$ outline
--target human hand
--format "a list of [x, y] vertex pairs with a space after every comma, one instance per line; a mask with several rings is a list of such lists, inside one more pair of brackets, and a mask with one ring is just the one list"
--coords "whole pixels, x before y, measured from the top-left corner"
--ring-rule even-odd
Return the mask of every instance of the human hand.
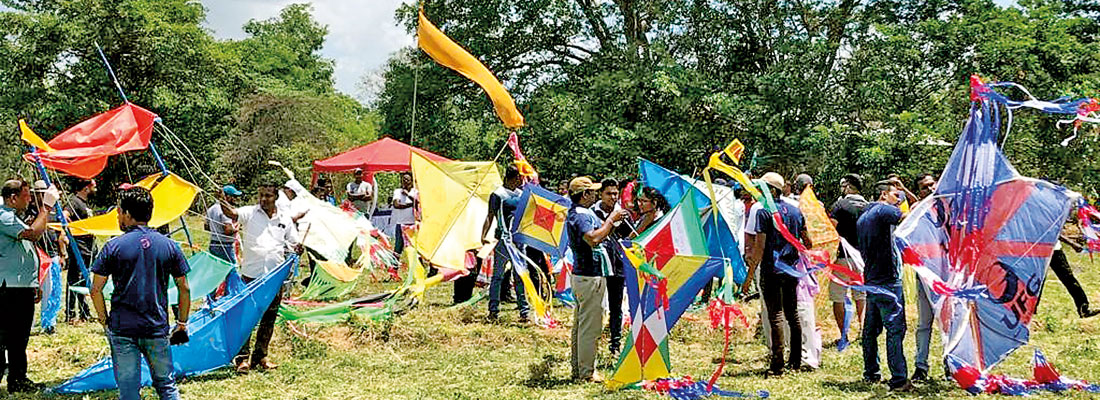
[[611, 215], [611, 219], [615, 222], [621, 221], [623, 219], [627, 216], [629, 215], [629, 211], [624, 209], [620, 209], [618, 210], [617, 210]]
[[34, 301], [36, 304], [40, 302], [42, 297], [42, 292], [41, 288], [35, 288], [35, 294]]
[[51, 185], [50, 187], [42, 191], [42, 204], [48, 208], [54, 206], [58, 200], [60, 196], [59, 191], [56, 186]]
[[295, 245], [294, 248], [295, 253], [299, 254], [300, 255], [304, 252], [304, 248], [303, 244], [299, 243]]

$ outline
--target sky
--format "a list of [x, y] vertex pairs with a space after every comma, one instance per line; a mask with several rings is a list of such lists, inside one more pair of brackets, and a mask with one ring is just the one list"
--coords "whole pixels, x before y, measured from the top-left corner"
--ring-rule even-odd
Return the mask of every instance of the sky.
[[[315, 20], [328, 27], [329, 32], [321, 53], [324, 57], [335, 60], [334, 75], [337, 90], [363, 101], [368, 95], [361, 90], [360, 80], [366, 73], [377, 73], [392, 53], [401, 48], [414, 45], [414, 37], [395, 24], [394, 11], [406, 0], [312, 0], [312, 13]], [[207, 19], [205, 27], [213, 31], [215, 37], [223, 39], [240, 39], [246, 36], [242, 28], [245, 23], [252, 19], [263, 20], [277, 16], [286, 5], [304, 2], [301, 0], [202, 0], [202, 4], [207, 8]]]
[[[394, 12], [399, 5], [411, 0], [312, 0], [313, 16], [320, 23], [328, 26], [329, 33], [321, 53], [325, 57], [335, 60], [335, 83], [337, 90], [363, 101], [369, 97], [360, 84], [365, 73], [377, 74], [389, 56], [402, 47], [415, 45], [414, 38], [395, 23]], [[226, 39], [240, 39], [246, 36], [241, 27], [251, 19], [263, 20], [275, 17], [283, 7], [301, 0], [202, 0], [203, 5], [208, 9], [206, 27], [212, 30], [216, 37]], [[1001, 5], [1015, 4], [1016, 0], [994, 0]]]

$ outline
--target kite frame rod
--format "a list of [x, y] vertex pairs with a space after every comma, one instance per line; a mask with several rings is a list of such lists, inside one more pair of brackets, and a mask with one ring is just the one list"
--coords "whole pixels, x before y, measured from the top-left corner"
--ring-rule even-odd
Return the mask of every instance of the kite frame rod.
[[[54, 211], [70, 244], [68, 247], [74, 254], [78, 266], [85, 281], [85, 284], [90, 286], [91, 282], [88, 270], [79, 248], [77, 247], [75, 238], [71, 232], [67, 219], [64, 214], [60, 202], [54, 203]], [[33, 146], [30, 146], [30, 150], [35, 162], [38, 171], [47, 187], [51, 186], [51, 181], [41, 160], [37, 153], [37, 149]]]

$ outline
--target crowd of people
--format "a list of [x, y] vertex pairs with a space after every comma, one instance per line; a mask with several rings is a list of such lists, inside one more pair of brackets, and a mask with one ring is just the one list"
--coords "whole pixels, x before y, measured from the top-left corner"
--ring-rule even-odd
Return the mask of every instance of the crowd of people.
[[[95, 321], [103, 325], [110, 347], [121, 399], [139, 399], [141, 358], [148, 360], [154, 387], [162, 399], [179, 398], [172, 374], [170, 343], [186, 335], [190, 305], [186, 275], [190, 268], [178, 245], [160, 231], [148, 227], [154, 202], [149, 190], [131, 185], [116, 190], [118, 222], [124, 233], [99, 248], [91, 235], [74, 237], [47, 228], [48, 222], [81, 220], [95, 216], [89, 200], [98, 191], [95, 180], [73, 179], [66, 182], [69, 196], [57, 207], [61, 192], [41, 181], [31, 184], [19, 179], [6, 181], [0, 190], [4, 203], [0, 210], [0, 299], [5, 305], [0, 314], [7, 323], [0, 326], [0, 370], [6, 372], [9, 392], [35, 391], [41, 387], [28, 379], [26, 352], [35, 306], [43, 294], [38, 288], [39, 255], [35, 247], [62, 264], [69, 287], [89, 286], [93, 307], [76, 291], [66, 290], [65, 320], [72, 322]], [[855, 303], [853, 326], [859, 326], [864, 365], [863, 380], [881, 382], [878, 338], [885, 330], [889, 388], [900, 391], [913, 390], [912, 383], [930, 379], [929, 349], [933, 318], [928, 295], [918, 279], [915, 371], [910, 375], [902, 345], [907, 331], [900, 257], [891, 237], [910, 205], [935, 193], [935, 177], [927, 174], [915, 178], [916, 195], [895, 175], [865, 187], [863, 176], [849, 173], [838, 182], [839, 197], [826, 210], [840, 237], [854, 249], [840, 246], [836, 263], [854, 267], [862, 260], [864, 284], [881, 289], [863, 293], [829, 281], [828, 296], [840, 335], [835, 348], [844, 352], [849, 343], [846, 304]], [[596, 368], [597, 349], [608, 313], [609, 349], [613, 355], [621, 351], [625, 281], [617, 241], [634, 238], [654, 225], [670, 210], [669, 201], [655, 188], [609, 178], [598, 181], [582, 175], [566, 181], [557, 189], [572, 202], [565, 220], [573, 262], [570, 281], [576, 302], [571, 333], [571, 366], [574, 379], [597, 382], [604, 380]], [[770, 212], [733, 183], [738, 229], [749, 274], [741, 289], [743, 299], [761, 298], [761, 333], [770, 350], [767, 376], [820, 368], [822, 347], [813, 300], [820, 286], [812, 273], [797, 279], [779, 266], [798, 265], [799, 250], [781, 234]], [[243, 192], [230, 184], [223, 187], [216, 203], [205, 211], [205, 228], [210, 234], [208, 253], [240, 267], [237, 271], [244, 282], [254, 281], [282, 264], [288, 255], [304, 251], [295, 223], [303, 214], [293, 214], [288, 204], [295, 194], [281, 185], [265, 184], [255, 187], [256, 204], [243, 205]], [[815, 185], [810, 175], [800, 174], [789, 183], [779, 174], [771, 172], [759, 176], [775, 201], [778, 216], [794, 238], [812, 248], [798, 196]], [[507, 238], [524, 180], [515, 166], [506, 167], [502, 185], [491, 193], [481, 235], [486, 245]], [[488, 318], [498, 320], [502, 302], [512, 290], [521, 321], [530, 320], [531, 307], [504, 245], [495, 247], [488, 291]], [[278, 368], [268, 354], [281, 297], [276, 297], [234, 361], [237, 372]], [[389, 200], [397, 253], [403, 251], [405, 230], [418, 222], [419, 197], [411, 174], [403, 173]], [[343, 205], [369, 216], [377, 211], [377, 189], [359, 169], [344, 193]], [[1089, 307], [1088, 298], [1059, 247], [1050, 266], [1070, 292], [1083, 319], [1100, 313]], [[310, 192], [318, 198], [337, 205], [330, 180], [320, 178]], [[456, 303], [469, 298], [472, 278], [456, 281]], [[169, 309], [167, 293], [170, 279], [179, 289], [179, 305]], [[103, 290], [109, 279], [113, 284], [109, 312]], [[536, 249], [523, 248], [531, 260], [546, 260]], [[536, 262], [537, 276], [548, 277], [549, 266]]]

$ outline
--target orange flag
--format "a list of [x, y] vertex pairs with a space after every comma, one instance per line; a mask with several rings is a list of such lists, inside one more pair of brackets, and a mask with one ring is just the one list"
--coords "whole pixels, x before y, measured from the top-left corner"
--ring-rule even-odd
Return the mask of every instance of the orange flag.
[[506, 127], [511, 128], [517, 128], [525, 125], [524, 119], [517, 109], [513, 99], [497, 78], [480, 62], [472, 55], [444, 34], [426, 18], [422, 10], [419, 11], [418, 33], [418, 46], [439, 64], [456, 71], [479, 85], [486, 91], [494, 105], [495, 111]]

